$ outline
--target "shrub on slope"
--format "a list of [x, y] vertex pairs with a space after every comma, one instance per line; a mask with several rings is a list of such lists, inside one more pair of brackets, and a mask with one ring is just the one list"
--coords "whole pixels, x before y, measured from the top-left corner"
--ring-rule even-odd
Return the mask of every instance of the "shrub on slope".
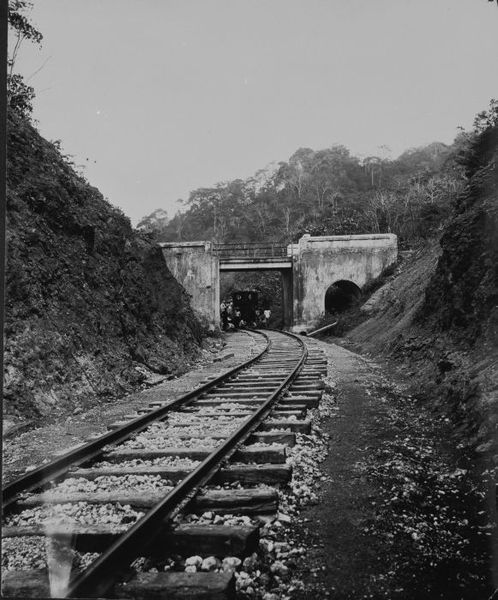
[[202, 331], [190, 308], [187, 295], [167, 269], [160, 252], [147, 237], [132, 230], [129, 220], [117, 209], [112, 206], [74, 170], [55, 145], [44, 140], [31, 125], [13, 114], [8, 115], [6, 324], [5, 329], [5, 413], [29, 416], [65, 411], [131, 390], [144, 376], [140, 369], [140, 363], [159, 373], [173, 373], [183, 369], [185, 362], [196, 352]]

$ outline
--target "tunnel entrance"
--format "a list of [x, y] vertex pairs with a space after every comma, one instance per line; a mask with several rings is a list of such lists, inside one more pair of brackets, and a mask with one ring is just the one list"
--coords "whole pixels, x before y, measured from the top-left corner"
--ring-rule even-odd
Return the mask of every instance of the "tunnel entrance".
[[331, 313], [342, 312], [349, 308], [358, 302], [361, 294], [361, 290], [357, 285], [350, 281], [344, 280], [340, 280], [330, 285], [325, 294], [325, 313]]
[[[247, 271], [221, 271], [220, 276], [220, 300], [225, 304], [232, 302], [233, 308], [237, 305], [244, 321], [251, 326], [254, 322], [258, 327], [264, 322], [271, 327], [276, 329], [287, 328], [292, 325], [292, 282], [287, 275], [277, 270]], [[270, 310], [268, 323], [265, 319], [264, 312]]]

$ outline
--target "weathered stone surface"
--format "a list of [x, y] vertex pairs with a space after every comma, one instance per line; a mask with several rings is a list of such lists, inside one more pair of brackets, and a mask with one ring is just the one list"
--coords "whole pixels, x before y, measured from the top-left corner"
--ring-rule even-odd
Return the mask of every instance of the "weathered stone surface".
[[[393, 234], [369, 234], [365, 235], [335, 236], [324, 236], [316, 237], [305, 235], [299, 241], [294, 252], [294, 324], [297, 330], [308, 327], [312, 328], [324, 310], [325, 295], [328, 288], [337, 281], [349, 281], [361, 288], [367, 283], [380, 275], [384, 269], [395, 262], [397, 258], [397, 237]], [[314, 364], [313, 360], [308, 364]]]
[[167, 265], [174, 277], [185, 289], [192, 298], [191, 305], [197, 313], [207, 319], [210, 325], [214, 327], [219, 327], [220, 319], [219, 305], [220, 307], [219, 260], [212, 250], [212, 242], [206, 241], [164, 243], [160, 244]]

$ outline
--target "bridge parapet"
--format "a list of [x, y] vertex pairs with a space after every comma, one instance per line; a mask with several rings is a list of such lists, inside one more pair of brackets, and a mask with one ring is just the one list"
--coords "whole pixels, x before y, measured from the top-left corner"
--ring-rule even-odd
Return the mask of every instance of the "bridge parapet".
[[397, 260], [397, 237], [392, 234], [372, 234], [341, 236], [313, 236], [306, 234], [297, 243], [286, 245], [271, 242], [226, 244], [198, 241], [161, 244], [166, 263], [175, 277], [192, 297], [192, 303], [198, 313], [204, 316], [213, 327], [219, 323], [219, 305], [220, 271], [243, 271], [272, 270], [281, 272], [285, 326], [293, 326], [299, 330], [313, 327], [327, 308], [327, 292], [337, 284], [353, 286], [359, 290], [366, 284], [381, 274], [384, 269]]
[[277, 243], [217, 243], [213, 245], [213, 251], [218, 257], [222, 261], [229, 259], [249, 259], [254, 258], [258, 259], [265, 258], [286, 258], [288, 254], [287, 246]]

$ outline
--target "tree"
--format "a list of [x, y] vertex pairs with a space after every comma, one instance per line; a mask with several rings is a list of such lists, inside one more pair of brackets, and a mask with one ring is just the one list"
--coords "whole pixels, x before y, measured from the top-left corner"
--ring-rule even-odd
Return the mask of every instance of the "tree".
[[306, 192], [309, 176], [309, 166], [315, 153], [311, 148], [299, 148], [290, 158], [288, 163], [282, 162], [279, 170], [277, 174], [278, 179], [282, 182], [284, 186], [289, 187], [294, 195], [297, 201], [301, 201]]
[[314, 154], [310, 167], [310, 177], [318, 211], [324, 210], [326, 199], [332, 204], [334, 209], [337, 209], [337, 200], [361, 186], [360, 181], [362, 175], [358, 159], [351, 156], [348, 149], [341, 145], [336, 145], [328, 149], [319, 151]]
[[167, 212], [163, 209], [159, 208], [154, 211], [149, 215], [143, 218], [137, 225], [137, 229], [150, 232], [155, 232], [161, 230], [168, 224], [169, 220]]
[[20, 74], [14, 73], [14, 69], [17, 57], [22, 44], [26, 40], [40, 45], [43, 38], [42, 34], [31, 24], [26, 14], [32, 7], [32, 3], [27, 0], [9, 0], [8, 19], [12, 40], [10, 44], [11, 48], [8, 60], [7, 85], [7, 101], [10, 108], [23, 116], [28, 117], [32, 112], [32, 101], [35, 94], [33, 88], [26, 83]]
[[490, 99], [490, 104], [488, 110], [482, 111], [476, 115], [473, 124], [475, 134], [479, 134], [487, 129], [498, 125], [498, 100], [494, 99]]
[[[220, 242], [239, 241], [274, 241], [284, 243], [295, 242], [304, 232], [319, 235], [342, 235], [379, 232], [391, 232], [399, 235], [401, 243], [412, 243], [436, 234], [447, 217], [454, 199], [464, 182], [464, 170], [459, 162], [459, 153], [468, 146], [467, 135], [459, 134], [452, 147], [438, 142], [406, 151], [396, 161], [382, 156], [366, 158], [362, 163], [343, 146], [337, 145], [318, 151], [301, 147], [287, 161], [260, 171], [250, 178], [219, 183], [211, 187], [194, 190], [185, 204], [186, 210], [173, 218], [161, 232], [161, 240], [204, 239]], [[486, 113], [479, 121], [490, 119], [490, 114]]]

